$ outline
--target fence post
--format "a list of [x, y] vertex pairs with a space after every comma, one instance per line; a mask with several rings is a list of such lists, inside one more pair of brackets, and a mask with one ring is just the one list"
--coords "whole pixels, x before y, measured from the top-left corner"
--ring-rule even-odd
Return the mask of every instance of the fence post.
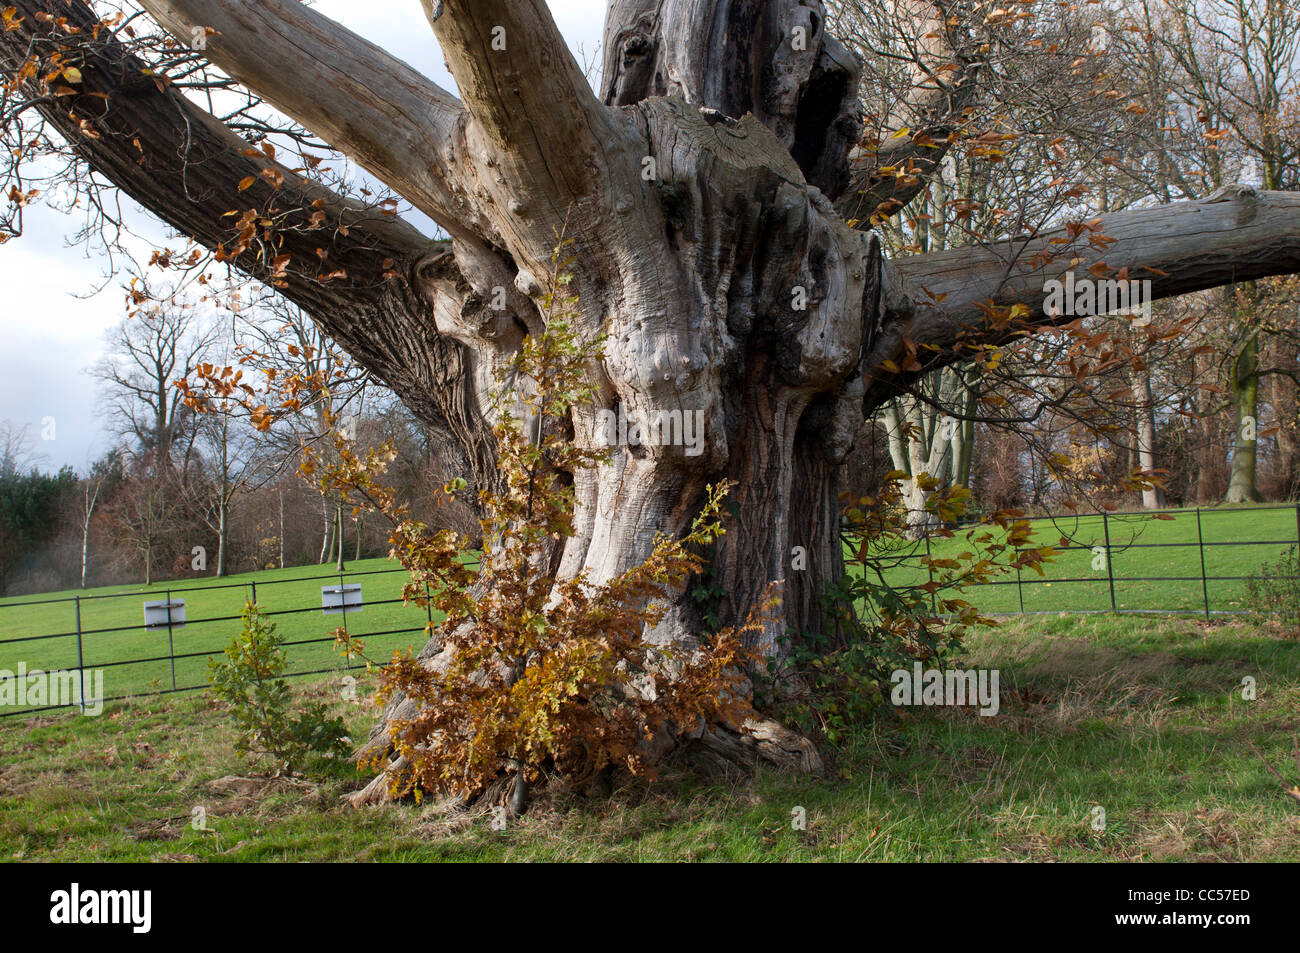
[[251, 601], [255, 606], [257, 603], [257, 599], [256, 580], [250, 580], [251, 594]]
[[[1017, 579], [1017, 589], [1020, 615], [1025, 613], [1023, 598], [1022, 577], [1022, 570], [1018, 560], [1016, 567]], [[1021, 551], [1017, 548], [1016, 553], [1017, 561]]]
[[[928, 579], [931, 584], [933, 583], [933, 570], [929, 562], [931, 558], [931, 545], [928, 530], [925, 533], [927, 564]], [[932, 587], [930, 593], [932, 605], [932, 613], [937, 615], [937, 603], [934, 591]]]
[[77, 648], [80, 693], [79, 697], [81, 710], [84, 715], [85, 709], [85, 696], [83, 650], [82, 630], [80, 606], [80, 595], [74, 597], [75, 603]]
[[[1203, 589], [1204, 610], [1206, 620], [1210, 620], [1210, 611], [1208, 599], [1208, 582], [1206, 569], [1201, 514], [1201, 509], [1198, 505], [1196, 509], [1196, 516], [1198, 535], [1198, 543]], [[1300, 504], [1297, 508], [1297, 516], [1300, 521]]]
[[1112, 612], [1117, 611], [1115, 592], [1110, 540], [1108, 525], [1108, 518], [1107, 513], [1102, 511], [1105, 544], [1106, 562], [1108, 577], [1109, 589]]
[[[343, 576], [340, 572], [339, 577], [339, 594], [340, 602], [343, 618], [342, 627], [345, 632], [347, 631], [346, 610], [346, 595], [344, 591], [344, 585]], [[351, 670], [352, 666], [350, 653], [345, 655], [345, 668]]]
[[169, 588], [166, 593], [166, 599], [168, 622], [169, 648], [169, 655], [171, 671], [171, 678], [174, 692], [177, 688], [175, 666], [174, 644], [172, 618], [171, 595], [171, 591]]

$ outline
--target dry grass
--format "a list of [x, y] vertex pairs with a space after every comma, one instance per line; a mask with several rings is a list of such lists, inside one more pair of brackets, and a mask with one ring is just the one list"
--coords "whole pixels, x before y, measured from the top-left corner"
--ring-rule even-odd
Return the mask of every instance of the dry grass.
[[[1290, 772], [1293, 738], [1300, 730], [1300, 643], [1241, 623], [1208, 628], [1183, 620], [1089, 619], [1038, 620], [980, 634], [968, 645], [962, 667], [998, 667], [1002, 683], [1001, 712], [991, 719], [954, 709], [885, 712], [837, 754], [838, 777], [817, 779], [762, 774], [752, 781], [715, 784], [677, 773], [656, 784], [635, 780], [602, 801], [567, 795], [538, 801], [525, 817], [495, 831], [490, 815], [402, 805], [354, 811], [338, 799], [358, 783], [345, 764], [324, 765], [309, 784], [259, 776], [230, 752], [233, 740], [221, 707], [202, 694], [139, 701], [114, 707], [99, 719], [44, 717], [0, 723], [0, 840], [9, 859], [106, 860], [680, 860], [849, 861], [1300, 860], [1300, 803], [1290, 797], [1267, 765]], [[335, 701], [358, 738], [374, 713]], [[336, 700], [338, 687], [327, 680], [303, 687], [305, 697]], [[1258, 700], [1242, 701], [1239, 688], [1245, 674], [1258, 680]], [[1107, 812], [1103, 830], [1091, 828], [1093, 809]], [[806, 830], [792, 827], [795, 808], [804, 808]], [[206, 816], [206, 827], [193, 824], [196, 807]]]

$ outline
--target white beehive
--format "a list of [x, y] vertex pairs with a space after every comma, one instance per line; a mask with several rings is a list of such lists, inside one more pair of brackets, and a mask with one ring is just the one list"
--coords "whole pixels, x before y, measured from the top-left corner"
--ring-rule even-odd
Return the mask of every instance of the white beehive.
[[340, 586], [324, 586], [321, 590], [322, 609], [324, 614], [337, 614], [345, 612], [361, 611], [363, 606], [362, 593], [362, 588], [360, 584], [348, 584]]
[[184, 599], [175, 599], [168, 601], [144, 602], [145, 625], [146, 629], [163, 629], [184, 627], [186, 622], [185, 603]]

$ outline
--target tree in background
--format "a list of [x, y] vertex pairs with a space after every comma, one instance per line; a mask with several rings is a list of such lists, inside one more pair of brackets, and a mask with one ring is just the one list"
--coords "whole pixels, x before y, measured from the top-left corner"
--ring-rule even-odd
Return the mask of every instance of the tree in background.
[[[352, 440], [372, 389], [369, 373], [344, 352], [302, 309], [276, 296], [267, 296], [243, 312], [241, 329], [247, 341], [240, 357], [241, 365], [264, 374], [269, 388], [285, 388], [293, 395], [274, 409], [278, 427], [265, 429], [283, 465], [296, 461], [303, 449], [319, 446], [330, 449], [330, 420], [339, 419]], [[321, 492], [322, 533], [318, 563], [333, 562], [340, 573], [344, 568], [344, 506], [340, 495]], [[258, 419], [269, 424], [269, 415]]]
[[80, 504], [77, 514], [81, 537], [81, 550], [79, 587], [84, 590], [87, 586], [88, 569], [90, 561], [90, 541], [92, 524], [103, 499], [111, 498], [123, 481], [122, 459], [119, 453], [111, 452], [106, 457], [92, 465], [89, 471], [80, 481]]
[[5, 591], [19, 571], [48, 545], [59, 529], [64, 501], [75, 489], [76, 477], [70, 468], [64, 467], [56, 474], [43, 474], [37, 469], [28, 430], [4, 420], [0, 425], [0, 592]]
[[[307, 6], [290, 0], [140, 0], [151, 19], [100, 18], [83, 0], [16, 0], [0, 45], [9, 95], [22, 101], [7, 113], [5, 161], [17, 171], [55, 151], [79, 160], [65, 190], [94, 190], [100, 175], [194, 242], [158, 261], [211, 260], [277, 288], [432, 427], [456, 435], [477, 490], [500, 484], [491, 449], [490, 383], [546, 325], [544, 274], [558, 238], [572, 236], [578, 335], [608, 334], [606, 350], [585, 369], [594, 403], [573, 409], [569, 422], [579, 446], [595, 446], [601, 418], [678, 411], [703, 421], [700, 443], [671, 440], [616, 447], [608, 465], [575, 474], [575, 534], [554, 540], [545, 578], [560, 594], [579, 574], [598, 587], [648, 558], [658, 533], [684, 535], [715, 484], [736, 485], [734, 522], [711, 556], [722, 624], [742, 624], [779, 584], [782, 606], [747, 647], [773, 656], [833, 629], [821, 596], [844, 575], [839, 472], [863, 420], [926, 373], [956, 363], [994, 364], [1003, 347], [1049, 328], [1073, 339], [1083, 378], [1108, 360], [1088, 328], [1046, 308], [1047, 282], [1071, 271], [1123, 278], [1149, 275], [1156, 299], [1300, 270], [1300, 196], [1242, 189], [1196, 201], [1097, 215], [1094, 195], [1045, 218], [1001, 217], [979, 243], [890, 257], [878, 228], [908, 207], [958, 141], [991, 156], [1011, 133], [992, 119], [954, 135], [985, 30], [1022, 40], [1045, 68], [1057, 62], [1060, 88], [1109, 97], [1108, 76], [1072, 77], [1068, 60], [1035, 37], [1060, 15], [1054, 2], [995, 9], [943, 1], [889, 7], [918, 53], [897, 97], [923, 110], [924, 125], [900, 125], [888, 114], [864, 130], [858, 92], [888, 70], [863, 66], [827, 28], [825, 5], [812, 0], [719, 4], [706, 0], [612, 0], [607, 9], [604, 72], [594, 94], [542, 0], [446, 0], [424, 6], [461, 98]], [[396, 194], [369, 202], [327, 180], [312, 136], [356, 160]], [[688, 645], [705, 620], [697, 599], [675, 591], [645, 637], [665, 646]], [[439, 225], [449, 240], [435, 241], [398, 213], [404, 201]], [[1050, 167], [1016, 186], [1022, 193], [1051, 187]], [[290, 120], [258, 125], [259, 96]]]
[[[244, 397], [252, 389], [242, 381], [243, 371], [231, 369], [229, 375], [204, 375], [205, 386], [198, 390], [189, 389], [187, 378], [178, 382], [178, 389], [184, 391], [186, 403], [197, 415], [196, 442], [199, 452], [199, 475], [185, 484], [192, 505], [217, 541], [215, 575], [221, 577], [228, 574], [232, 504], [240, 493], [256, 491], [265, 481], [272, 463], [267, 446], [254, 439], [254, 431], [249, 426]], [[214, 354], [222, 367], [229, 367], [222, 358]]]
[[[1288, 0], [1162, 0], [1141, 5], [1147, 28], [1159, 41], [1175, 68], [1170, 73], [1174, 122], [1197, 129], [1202, 147], [1198, 165], [1189, 170], [1184, 181], [1200, 184], [1200, 194], [1234, 182], [1267, 190], [1300, 188], [1300, 115], [1297, 98], [1300, 76], [1300, 8]], [[1224, 499], [1228, 502], [1255, 502], [1263, 499], [1256, 485], [1258, 435], [1260, 428], [1261, 337], [1271, 323], [1261, 312], [1268, 309], [1260, 289], [1253, 280], [1223, 291], [1222, 308], [1229, 341], [1225, 370], [1234, 416], [1231, 469]]]
[[91, 370], [103, 387], [105, 414], [117, 435], [129, 441], [127, 449], [132, 456], [146, 458], [163, 467], [177, 466], [184, 479], [191, 461], [197, 422], [174, 383], [190, 375], [213, 343], [217, 329], [214, 323], [205, 327], [195, 304], [170, 294], [158, 301], [138, 279], [133, 279], [127, 289], [128, 315], [107, 337], [107, 355]]
[[178, 474], [165, 464], [155, 463], [152, 457], [135, 457], [125, 468], [122, 482], [104, 510], [107, 523], [120, 546], [120, 558], [137, 566], [146, 586], [151, 585], [158, 573], [174, 574], [181, 562], [188, 564], [195, 537], [193, 521], [184, 518], [184, 491]]

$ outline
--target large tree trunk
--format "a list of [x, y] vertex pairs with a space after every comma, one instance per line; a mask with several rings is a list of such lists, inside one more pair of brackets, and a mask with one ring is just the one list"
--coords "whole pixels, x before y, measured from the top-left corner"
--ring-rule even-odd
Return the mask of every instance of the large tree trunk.
[[[583, 571], [597, 584], [645, 558], [657, 533], [678, 533], [691, 521], [707, 484], [733, 479], [736, 515], [711, 557], [724, 598], [717, 612], [726, 623], [745, 619], [772, 582], [782, 586], [782, 612], [755, 640], [766, 653], [783, 652], [783, 636], [825, 630], [817, 596], [841, 572], [837, 474], [863, 418], [923, 373], [969, 357], [972, 342], [1012, 340], [1025, 329], [990, 319], [987, 305], [1028, 304], [1032, 328], [1052, 322], [1041, 312], [1044, 279], [1100, 263], [1101, 254], [1050, 231], [888, 264], [869, 225], [879, 202], [895, 211], [924, 187], [924, 175], [946, 154], [945, 131], [967, 106], [967, 75], [923, 5], [898, 4], [941, 82], [922, 84], [936, 123], [854, 163], [857, 63], [827, 31], [819, 0], [611, 0], [601, 101], [595, 98], [542, 0], [424, 0], [426, 12], [462, 98], [458, 100], [394, 58], [296, 0], [141, 0], [148, 12], [184, 43], [207, 26], [206, 53], [217, 66], [378, 176], [450, 235], [448, 243], [432, 243], [408, 223], [338, 195], [260, 153], [174, 88], [141, 80], [143, 65], [109, 38], [89, 52], [92, 21], [84, 2], [19, 0], [23, 21], [0, 37], [0, 48], [21, 59], [32, 41], [78, 46], [81, 82], [71, 95], [42, 98], [37, 107], [97, 169], [167, 221], [253, 276], [272, 282], [462, 453], [456, 467], [482, 485], [495, 479], [487, 418], [490, 386], [529, 332], [540, 329], [556, 236], [567, 236], [580, 333], [609, 335], [604, 360], [589, 370], [598, 401], [573, 411], [575, 440], [594, 443], [598, 411], [616, 412], [643, 425], [660, 413], [701, 424], [700, 441], [618, 447], [609, 465], [575, 475], [577, 533], [556, 556], [561, 578]], [[1286, 194], [1245, 192], [1105, 218], [1107, 268], [1149, 266], [1156, 297], [1300, 267], [1300, 200]], [[715, 731], [699, 741], [717, 759], [817, 766], [815, 752], [775, 726], [755, 724], [745, 740]], [[684, 643], [700, 628], [699, 608], [683, 591], [649, 639]], [[229, 210], [277, 210], [257, 242], [239, 241]], [[51, 38], [31, 15], [48, 7], [83, 30]], [[880, 170], [915, 160], [919, 175], [896, 177]], [[807, 569], [792, 568], [794, 550], [805, 552]], [[333, 271], [320, 272], [322, 242]]]

